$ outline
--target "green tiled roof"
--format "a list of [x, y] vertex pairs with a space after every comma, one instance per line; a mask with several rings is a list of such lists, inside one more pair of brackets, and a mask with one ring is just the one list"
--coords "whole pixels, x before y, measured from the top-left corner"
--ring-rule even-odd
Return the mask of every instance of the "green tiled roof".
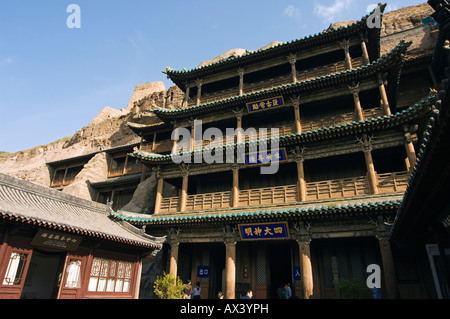
[[[339, 124], [334, 126], [320, 128], [312, 131], [306, 131], [299, 134], [293, 134], [279, 137], [279, 144], [281, 147], [290, 145], [322, 140], [345, 135], [354, 134], [358, 134], [402, 125], [420, 116], [429, 111], [431, 106], [435, 103], [438, 97], [436, 92], [432, 91], [430, 95], [411, 107], [400, 112], [387, 116], [368, 119], [363, 121]], [[172, 155], [160, 155], [136, 149], [131, 155], [147, 163], [158, 164], [172, 164]], [[258, 143], [261, 141], [253, 141], [249, 142], [222, 146], [224, 150], [228, 147], [248, 147], [253, 143]], [[208, 148], [200, 150], [196, 150], [192, 152], [188, 152], [194, 159], [196, 153], [200, 153], [211, 148]], [[273, 139], [267, 139], [269, 148]], [[176, 154], [183, 155], [187, 153]]]
[[278, 86], [270, 89], [266, 89], [216, 101], [204, 104], [172, 110], [153, 106], [152, 110], [161, 120], [168, 121], [177, 119], [193, 117], [210, 112], [215, 112], [245, 104], [251, 102], [268, 98], [278, 95], [287, 95], [292, 94], [297, 96], [306, 92], [311, 92], [315, 90], [359, 81], [370, 76], [390, 68], [394, 67], [394, 71], [400, 68], [398, 65], [403, 63], [402, 54], [405, 54], [412, 42], [406, 42], [402, 40], [392, 51], [384, 55], [372, 63], [352, 69], [325, 75], [295, 83]]
[[[234, 57], [189, 70], [175, 70], [168, 68], [163, 72], [176, 84], [183, 89], [185, 85], [184, 82], [188, 79], [195, 79], [205, 75], [243, 66], [253, 63], [257, 63], [270, 58], [288, 54], [309, 48], [344, 40], [354, 36], [360, 36], [361, 32], [367, 32], [369, 40], [369, 53], [373, 59], [377, 59], [380, 54], [380, 28], [369, 28], [367, 24], [368, 19], [375, 11], [365, 16], [359, 21], [349, 25], [336, 28], [330, 28], [318, 34], [311, 35], [284, 43], [282, 43], [270, 48], [253, 51], [238, 57]], [[379, 8], [382, 14], [387, 4], [380, 4]]]
[[116, 219], [126, 221], [132, 224], [148, 225], [187, 224], [203, 222], [224, 221], [231, 221], [256, 220], [285, 218], [303, 218], [308, 219], [329, 217], [352, 213], [356, 214], [361, 213], [379, 212], [381, 210], [388, 210], [395, 213], [398, 208], [401, 204], [401, 196], [390, 196], [367, 197], [360, 199], [353, 199], [346, 201], [334, 201], [311, 204], [295, 205], [290, 207], [280, 208], [261, 208], [253, 210], [251, 209], [243, 211], [242, 208], [231, 210], [204, 212], [196, 212], [161, 215], [147, 215], [128, 212], [123, 211], [111, 212], [111, 216]]

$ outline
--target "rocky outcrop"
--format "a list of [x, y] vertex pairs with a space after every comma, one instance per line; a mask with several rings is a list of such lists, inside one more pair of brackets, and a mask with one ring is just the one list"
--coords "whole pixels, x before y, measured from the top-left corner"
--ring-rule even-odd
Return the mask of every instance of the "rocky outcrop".
[[156, 82], [147, 83], [139, 85], [135, 88], [135, 89], [126, 109], [127, 113], [129, 113], [133, 111], [134, 106], [135, 102], [136, 102], [152, 94], [157, 92], [161, 92], [166, 90], [165, 86], [163, 82], [158, 81]]
[[102, 152], [95, 155], [83, 168], [77, 175], [74, 181], [69, 185], [63, 189], [63, 192], [68, 194], [82, 198], [87, 200], [91, 200], [96, 197], [96, 191], [89, 185], [92, 183], [99, 182], [103, 181], [107, 179], [108, 171], [106, 153]]

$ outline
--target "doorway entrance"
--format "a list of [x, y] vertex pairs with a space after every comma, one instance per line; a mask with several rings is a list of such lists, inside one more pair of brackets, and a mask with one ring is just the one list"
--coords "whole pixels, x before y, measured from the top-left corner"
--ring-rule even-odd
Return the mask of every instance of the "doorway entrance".
[[270, 299], [279, 299], [280, 288], [284, 288], [284, 285], [288, 283], [292, 286], [290, 287], [293, 288], [292, 283], [292, 271], [293, 267], [292, 260], [292, 253], [291, 246], [287, 243], [281, 243], [277, 244], [272, 244], [268, 245], [268, 262], [269, 266], [268, 297]]
[[35, 249], [32, 256], [22, 292], [21, 299], [56, 299], [57, 297], [65, 260], [66, 253], [54, 253], [46, 252]]

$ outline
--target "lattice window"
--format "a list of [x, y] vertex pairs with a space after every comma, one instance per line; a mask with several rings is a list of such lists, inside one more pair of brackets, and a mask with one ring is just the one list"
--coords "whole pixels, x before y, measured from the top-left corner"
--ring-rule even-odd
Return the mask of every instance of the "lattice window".
[[66, 275], [65, 288], [80, 288], [81, 285], [80, 280], [81, 264], [81, 260], [70, 260], [67, 266], [66, 271]]
[[3, 280], [3, 285], [13, 286], [14, 285], [16, 286], [21, 284], [24, 277], [24, 272], [26, 263], [28, 256], [26, 253], [12, 252], [4, 279]]
[[88, 289], [89, 291], [106, 292], [129, 292], [130, 290], [132, 274], [132, 270], [133, 262], [127, 262], [114, 260], [99, 258], [94, 258], [93, 264], [91, 270], [89, 285]]

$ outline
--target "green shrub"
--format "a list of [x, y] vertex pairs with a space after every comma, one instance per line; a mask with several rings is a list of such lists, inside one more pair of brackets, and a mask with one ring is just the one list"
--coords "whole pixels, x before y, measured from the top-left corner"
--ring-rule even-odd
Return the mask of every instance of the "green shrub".
[[154, 291], [157, 296], [161, 299], [183, 299], [183, 290], [185, 285], [179, 277], [175, 278], [171, 275], [164, 272], [162, 276], [158, 276], [157, 279], [154, 283]]
[[373, 295], [372, 291], [366, 286], [357, 281], [352, 281], [345, 279], [340, 279], [337, 283], [339, 290], [341, 299], [373, 299]]

